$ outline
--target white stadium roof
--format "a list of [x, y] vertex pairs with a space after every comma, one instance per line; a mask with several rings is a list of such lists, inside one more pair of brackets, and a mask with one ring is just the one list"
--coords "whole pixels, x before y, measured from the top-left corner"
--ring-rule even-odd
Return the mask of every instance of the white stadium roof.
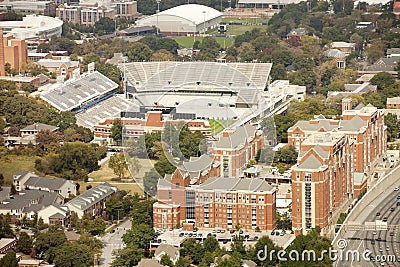
[[[197, 24], [202, 23], [205, 21], [208, 21], [218, 17], [222, 16], [222, 13], [217, 10], [207, 6], [195, 4], [185, 4], [168, 9], [158, 13], [158, 16], [165, 15], [175, 16], [180, 17], [187, 20]], [[156, 14], [151, 16], [157, 16]]]
[[134, 104], [129, 100], [125, 99], [124, 95], [117, 95], [112, 96], [105, 100], [81, 112], [76, 114], [77, 121], [77, 125], [85, 127], [93, 130], [94, 126], [108, 118], [118, 118], [121, 116], [121, 112], [126, 111], [139, 111], [139, 107]]
[[41, 95], [42, 99], [49, 103], [54, 107], [61, 111], [67, 111], [84, 106], [97, 99], [110, 93], [118, 87], [118, 84], [117, 84], [102, 74], [96, 71], [84, 74], [78, 78], [74, 78], [67, 81], [63, 84], [56, 84], [52, 89]]
[[[134, 87], [130, 92], [135, 100], [134, 103], [145, 106], [155, 106], [174, 107], [180, 112], [196, 113], [198, 117], [234, 117], [227, 113], [225, 106], [242, 108], [246, 109], [255, 107], [262, 104], [264, 90], [266, 87], [272, 63], [228, 63], [206, 62], [182, 62], [162, 61], [160, 62], [135, 62], [118, 65], [121, 70], [125, 70], [127, 79], [130, 85]], [[221, 110], [216, 111], [216, 107], [221, 107]], [[215, 112], [211, 112], [212, 106]]]

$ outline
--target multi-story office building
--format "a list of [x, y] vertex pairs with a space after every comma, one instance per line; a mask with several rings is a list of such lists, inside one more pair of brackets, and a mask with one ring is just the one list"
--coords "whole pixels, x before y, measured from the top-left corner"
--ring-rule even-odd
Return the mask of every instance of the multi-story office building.
[[86, 6], [68, 6], [67, 3], [59, 6], [56, 10], [56, 17], [64, 21], [76, 24], [80, 24], [88, 26], [93, 25], [99, 20], [104, 17], [107, 17], [114, 20], [115, 14], [115, 10], [111, 9], [101, 6], [94, 5]]
[[324, 230], [331, 225], [334, 212], [340, 210], [340, 207], [353, 199], [361, 192], [366, 190], [367, 184], [366, 174], [377, 161], [386, 151], [386, 127], [384, 123], [383, 111], [371, 106], [359, 106], [353, 110], [351, 99], [342, 99], [342, 120], [327, 120], [321, 115], [310, 121], [300, 121], [288, 129], [288, 143], [293, 146], [299, 151], [298, 162], [292, 169], [292, 225], [296, 233], [305, 233], [312, 228], [319, 226]]
[[101, 3], [105, 5], [100, 5], [96, 2], [83, 2], [78, 5], [68, 5], [67, 3], [59, 5], [56, 10], [56, 17], [64, 21], [69, 22], [75, 24], [90, 25], [94, 25], [96, 21], [97, 21], [104, 17], [107, 17], [114, 20], [117, 17], [133, 18], [137, 18], [139, 14], [137, 11], [137, 1], [131, 1], [127, 2], [123, 1], [108, 1], [108, 2]]

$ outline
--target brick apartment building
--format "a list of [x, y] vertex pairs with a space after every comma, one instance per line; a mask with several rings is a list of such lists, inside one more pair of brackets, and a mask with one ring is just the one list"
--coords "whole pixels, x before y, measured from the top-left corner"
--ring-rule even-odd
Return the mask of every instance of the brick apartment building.
[[239, 177], [242, 173], [242, 169], [250, 160], [255, 158], [262, 145], [262, 140], [261, 135], [263, 134], [254, 127], [250, 125], [244, 125], [246, 126], [239, 127], [233, 130], [231, 129], [225, 129], [219, 136], [217, 141], [213, 142], [211, 150], [215, 160], [219, 162], [222, 166], [221, 177]]
[[296, 234], [305, 233], [312, 228], [319, 226], [324, 230], [332, 223], [332, 215], [339, 207], [355, 197], [367, 187], [366, 175], [377, 161], [386, 151], [386, 127], [384, 123], [383, 111], [379, 110], [371, 105], [358, 107], [353, 110], [351, 99], [342, 99], [342, 120], [327, 120], [322, 115], [311, 121], [300, 121], [288, 129], [288, 144], [294, 146], [299, 152], [298, 161], [296, 165], [292, 167], [292, 225]]
[[[237, 176], [242, 175], [242, 168], [247, 162], [255, 157], [258, 149], [261, 148], [261, 134], [256, 131], [254, 127], [248, 126], [241, 126], [227, 133], [222, 133], [219, 139], [213, 142], [212, 149], [220, 154], [209, 156], [204, 154], [199, 158], [193, 158], [174, 171], [173, 175], [166, 175], [164, 179], [159, 180], [157, 188], [157, 196], [158, 202], [153, 205], [154, 229], [169, 229], [183, 222], [191, 223], [193, 227], [206, 228], [233, 229], [238, 223], [245, 229], [254, 229], [258, 227], [262, 230], [271, 230], [275, 228], [276, 218], [276, 210], [275, 189], [263, 180], [257, 178], [247, 179], [230, 176], [224, 176], [233, 173]], [[222, 162], [224, 154], [228, 156]]]
[[[149, 111], [143, 117], [139, 118], [122, 118], [121, 122], [124, 126], [124, 132], [127, 137], [137, 137], [141, 136], [145, 133], [163, 132], [166, 122], [169, 122], [175, 126], [182, 122], [186, 122], [189, 129], [191, 132], [199, 131], [207, 137], [211, 137], [212, 133], [212, 130], [207, 120], [192, 120], [172, 119], [167, 115], [163, 115], [161, 111]], [[104, 141], [111, 142], [109, 138], [114, 121], [114, 119], [110, 118], [103, 121], [94, 126], [94, 134], [95, 140], [99, 142]]]
[[205, 182], [197, 186], [190, 186], [190, 175], [182, 176], [180, 171], [177, 171], [169, 177], [159, 180], [157, 195], [158, 202], [153, 205], [154, 229], [165, 229], [172, 228], [183, 222], [193, 223], [193, 226], [200, 228], [234, 229], [237, 224], [246, 229], [254, 229], [258, 227], [262, 230], [271, 230], [275, 228], [276, 220], [276, 208], [275, 189], [263, 180], [259, 179], [209, 177]]

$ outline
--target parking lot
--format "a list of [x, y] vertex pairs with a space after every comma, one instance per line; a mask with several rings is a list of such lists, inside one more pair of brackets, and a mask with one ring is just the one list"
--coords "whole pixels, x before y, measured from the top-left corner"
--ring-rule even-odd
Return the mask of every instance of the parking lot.
[[151, 242], [151, 246], [155, 247], [162, 243], [172, 245], [178, 247], [188, 238], [193, 238], [201, 242], [203, 242], [207, 237], [211, 235], [215, 237], [219, 242], [221, 247], [225, 247], [228, 251], [235, 235], [239, 235], [244, 238], [244, 242], [246, 246], [254, 246], [257, 241], [263, 236], [268, 235], [271, 240], [279, 246], [284, 248], [288, 246], [293, 240], [295, 238], [294, 234], [287, 233], [283, 233], [279, 230], [274, 231], [274, 234], [271, 234], [271, 231], [265, 231], [259, 232], [242, 230], [238, 231], [217, 230], [207, 229], [203, 229], [191, 231], [184, 231], [181, 229], [175, 229], [171, 230], [167, 230], [164, 232], [160, 232], [158, 236]]

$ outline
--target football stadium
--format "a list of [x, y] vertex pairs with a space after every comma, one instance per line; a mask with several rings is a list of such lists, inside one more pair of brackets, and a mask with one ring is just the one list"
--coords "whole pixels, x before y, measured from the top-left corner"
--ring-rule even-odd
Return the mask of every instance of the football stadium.
[[121, 114], [136, 114], [142, 110], [161, 110], [165, 113], [175, 113], [181, 116], [190, 115], [191, 118], [198, 119], [232, 120], [246, 122], [253, 118], [261, 118], [272, 111], [279, 98], [286, 97], [281, 94], [271, 97], [267, 89], [272, 63], [233, 63], [199, 62], [162, 61], [158, 62], [139, 62], [123, 63], [118, 66], [124, 74], [126, 82], [126, 94], [117, 94], [118, 84], [96, 71], [91, 67], [88, 72], [81, 75], [75, 73], [72, 79], [65, 82], [60, 81], [47, 91], [41, 94], [41, 98], [56, 108], [61, 111], [72, 111], [76, 113], [77, 124], [93, 130], [94, 126], [108, 118], [121, 117]]
[[265, 105], [264, 91], [266, 87], [272, 63], [227, 63], [205, 62], [177, 62], [165, 61], [163, 62], [139, 62], [125, 63], [118, 66], [126, 75], [128, 87], [128, 98], [138, 106], [148, 106], [173, 108], [180, 113], [194, 113], [197, 118], [210, 119], [237, 119], [250, 114], [257, 110], [262, 109]]

